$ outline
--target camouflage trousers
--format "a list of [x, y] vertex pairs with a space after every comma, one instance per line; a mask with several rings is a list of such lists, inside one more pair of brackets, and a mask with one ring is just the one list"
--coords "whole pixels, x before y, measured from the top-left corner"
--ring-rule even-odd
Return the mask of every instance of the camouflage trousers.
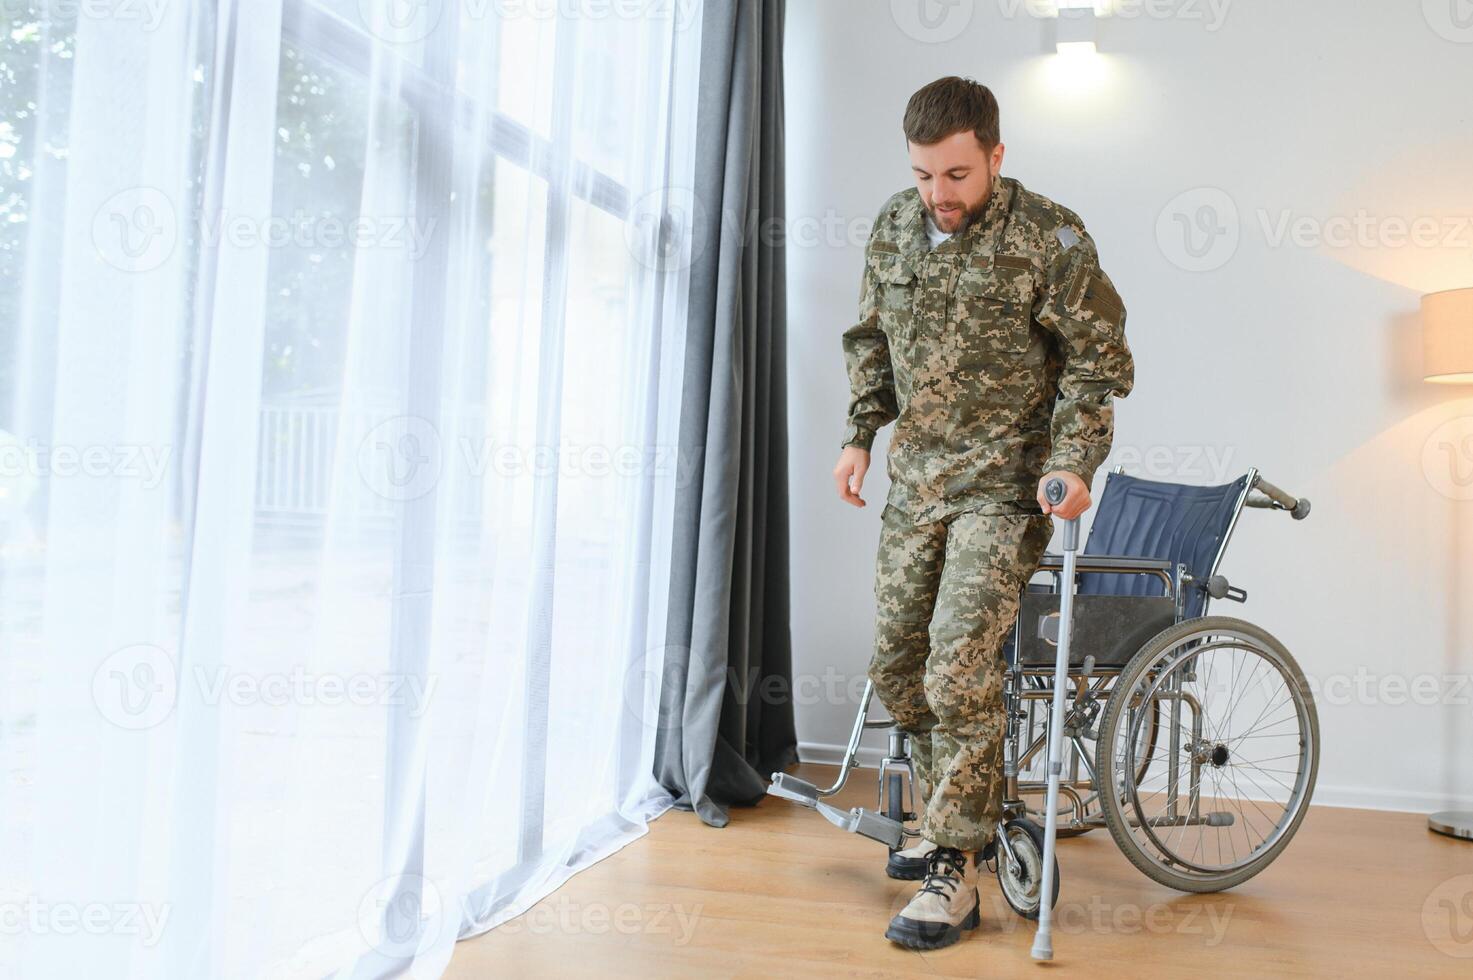
[[991, 839], [1002, 814], [1003, 746], [1006, 729], [1003, 689], [1006, 669], [1002, 647], [1015, 622], [1021, 589], [1035, 571], [1051, 537], [1051, 518], [1018, 505], [990, 504], [931, 523], [911, 524], [891, 505], [884, 508], [876, 568], [876, 646], [869, 672], [877, 694], [899, 728], [910, 734], [920, 800], [926, 801], [920, 827], [926, 840], [965, 850], [979, 850]]

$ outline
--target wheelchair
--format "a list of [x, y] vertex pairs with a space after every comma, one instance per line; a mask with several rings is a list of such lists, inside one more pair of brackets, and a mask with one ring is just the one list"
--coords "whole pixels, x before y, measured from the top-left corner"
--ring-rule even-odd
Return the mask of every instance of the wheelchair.
[[[1309, 683], [1287, 649], [1267, 631], [1243, 619], [1206, 613], [1212, 599], [1244, 602], [1248, 596], [1218, 572], [1229, 540], [1244, 508], [1283, 510], [1299, 521], [1309, 514], [1309, 502], [1276, 488], [1253, 469], [1225, 486], [1188, 486], [1132, 477], [1118, 467], [1108, 475], [1085, 546], [1076, 561], [1057, 826], [1060, 839], [1106, 828], [1131, 864], [1158, 883], [1186, 892], [1212, 892], [1234, 887], [1262, 871], [1285, 849], [1307, 812], [1317, 774], [1320, 736]], [[1013, 911], [1030, 920], [1039, 917], [1049, 738], [1063, 561], [1048, 554], [1021, 595], [1018, 615], [1006, 647], [1003, 818], [983, 855]], [[774, 773], [767, 793], [817, 810], [838, 827], [887, 844], [893, 852], [917, 836], [918, 803], [908, 735], [888, 719], [868, 720], [873, 683], [866, 685], [837, 780], [823, 789], [787, 773]], [[878, 776], [877, 809], [840, 810], [824, 801], [842, 789], [857, 763], [861, 737], [873, 728], [890, 730]], [[1057, 903], [1059, 875], [1053, 875], [1050, 905]]]

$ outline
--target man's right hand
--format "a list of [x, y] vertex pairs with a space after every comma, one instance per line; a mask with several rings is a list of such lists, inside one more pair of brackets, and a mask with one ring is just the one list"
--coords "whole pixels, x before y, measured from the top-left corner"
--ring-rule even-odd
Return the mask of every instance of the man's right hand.
[[857, 446], [845, 446], [833, 471], [836, 488], [842, 500], [856, 507], [865, 507], [865, 501], [859, 496], [864, 478], [870, 463], [870, 452]]

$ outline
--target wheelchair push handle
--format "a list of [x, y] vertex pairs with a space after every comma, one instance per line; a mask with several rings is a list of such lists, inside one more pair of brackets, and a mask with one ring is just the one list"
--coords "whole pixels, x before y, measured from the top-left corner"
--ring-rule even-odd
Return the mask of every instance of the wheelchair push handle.
[[1288, 511], [1295, 520], [1301, 520], [1308, 516], [1311, 507], [1309, 499], [1302, 497], [1295, 497], [1279, 488], [1259, 475], [1254, 481], [1253, 488], [1263, 495], [1258, 497], [1250, 496], [1246, 502], [1246, 506], [1269, 509], [1278, 509]]

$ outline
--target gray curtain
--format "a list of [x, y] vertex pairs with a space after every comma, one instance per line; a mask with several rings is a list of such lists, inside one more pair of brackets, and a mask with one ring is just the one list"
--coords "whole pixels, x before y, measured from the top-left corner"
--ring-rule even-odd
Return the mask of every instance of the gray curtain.
[[703, 18], [689, 307], [679, 457], [696, 475], [677, 490], [667, 650], [654, 771], [680, 808], [694, 810], [709, 826], [725, 826], [730, 804], [754, 804], [763, 797], [769, 774], [797, 761], [791, 689], [785, 365], [785, 257], [780, 232], [784, 218], [782, 40], [785, 0], [706, 0]]

